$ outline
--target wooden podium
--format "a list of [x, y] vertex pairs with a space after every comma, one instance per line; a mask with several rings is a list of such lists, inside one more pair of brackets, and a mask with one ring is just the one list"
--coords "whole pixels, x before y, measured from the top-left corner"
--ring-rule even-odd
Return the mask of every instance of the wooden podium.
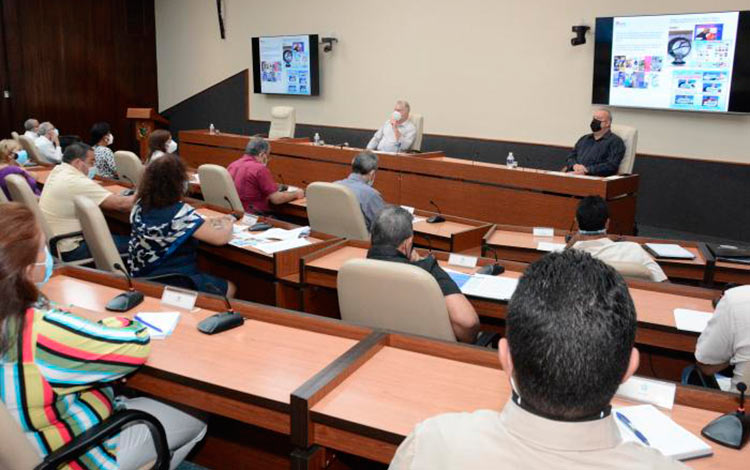
[[127, 108], [126, 118], [134, 120], [134, 125], [135, 135], [140, 144], [140, 158], [145, 162], [149, 155], [148, 139], [152, 131], [157, 128], [157, 123], [159, 128], [165, 128], [169, 126], [169, 121], [160, 115], [152, 108]]

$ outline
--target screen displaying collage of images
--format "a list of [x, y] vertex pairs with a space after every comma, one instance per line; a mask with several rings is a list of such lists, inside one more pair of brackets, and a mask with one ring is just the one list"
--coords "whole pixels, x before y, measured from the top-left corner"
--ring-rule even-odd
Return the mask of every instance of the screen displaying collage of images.
[[610, 104], [614, 105], [685, 110], [726, 112], [728, 108], [733, 64], [739, 17], [739, 12], [615, 18], [612, 41], [612, 80], [610, 86]]
[[266, 37], [260, 38], [260, 76], [262, 93], [268, 93], [300, 95], [310, 95], [310, 51], [309, 36], [304, 35], [300, 36]]

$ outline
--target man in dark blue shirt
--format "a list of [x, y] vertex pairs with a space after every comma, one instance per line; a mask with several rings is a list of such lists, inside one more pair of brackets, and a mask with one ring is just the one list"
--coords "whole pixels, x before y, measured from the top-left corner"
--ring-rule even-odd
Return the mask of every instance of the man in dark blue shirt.
[[608, 176], [617, 174], [620, 164], [625, 152], [625, 145], [621, 138], [611, 132], [611, 124], [612, 120], [611, 113], [605, 109], [597, 109], [593, 114], [593, 118], [590, 126], [593, 133], [585, 135], [578, 140], [568, 157], [564, 171], [569, 171], [579, 174], [585, 174], [593, 176]]

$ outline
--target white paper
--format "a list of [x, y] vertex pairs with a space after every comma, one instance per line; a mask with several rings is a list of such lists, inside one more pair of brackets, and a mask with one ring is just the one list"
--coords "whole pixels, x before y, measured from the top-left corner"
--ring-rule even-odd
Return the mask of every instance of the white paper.
[[413, 216], [413, 217], [412, 221], [413, 225], [423, 222], [424, 222], [428, 219], [425, 217], [417, 216]]
[[287, 185], [287, 189], [286, 192], [293, 192], [301, 190], [299, 189], [301, 188], [291, 185]]
[[688, 309], [676, 308], [674, 311], [675, 323], [678, 330], [702, 333], [706, 327], [708, 322], [712, 317], [713, 313], [692, 310]]
[[193, 291], [180, 289], [170, 286], [166, 286], [163, 291], [161, 302], [162, 304], [184, 309], [189, 311], [193, 309], [198, 296], [197, 292]]
[[533, 230], [533, 236], [536, 237], [554, 237], [554, 228], [542, 227], [534, 227]]
[[400, 206], [411, 214], [413, 215], [415, 208], [410, 206], [402, 205]]
[[173, 331], [179, 321], [180, 313], [175, 311], [169, 312], [140, 312], [135, 315], [134, 319], [142, 323], [147, 328], [152, 339], [163, 339], [169, 336]]
[[310, 233], [310, 226], [306, 226], [288, 230], [279, 228], [274, 228], [258, 233], [254, 234], [254, 238], [268, 240], [283, 241], [297, 239]]
[[560, 252], [564, 251], [566, 244], [547, 242], [539, 242], [537, 246], [537, 251], [552, 252]]
[[624, 442], [635, 442], [645, 446], [626, 425], [617, 418], [616, 413], [620, 413], [628, 419], [633, 427], [643, 434], [649, 442], [650, 447], [657, 449], [664, 455], [681, 460], [703, 456], [712, 455], [712, 449], [709, 445], [697, 436], [688, 431], [662, 412], [651, 405], [640, 405], [613, 409], [614, 418]]
[[450, 253], [448, 260], [448, 264], [451, 265], [464, 267], [469, 268], [473, 268], [476, 266], [478, 259], [477, 257]]
[[461, 289], [462, 293], [473, 296], [498, 300], [509, 300], [518, 285], [518, 279], [498, 276], [494, 276], [478, 274], [474, 274], [469, 281], [464, 284]]
[[245, 213], [240, 223], [249, 227], [255, 225], [258, 221], [258, 216], [251, 214]]
[[657, 254], [658, 257], [673, 258], [694, 259], [695, 257], [692, 253], [679, 245], [675, 244], [645, 243], [647, 247]]
[[281, 251], [283, 251], [303, 246], [310, 245], [311, 243], [310, 241], [304, 238], [295, 238], [295, 239], [279, 241], [280, 242], [266, 243], [255, 246], [255, 248], [268, 254], [272, 254]]
[[190, 182], [199, 184], [200, 182], [200, 178], [198, 173], [196, 173], [192, 175], [190, 179]]
[[672, 409], [676, 390], [676, 384], [656, 380], [633, 376], [627, 381], [619, 386], [616, 395], [623, 398], [652, 404], [667, 409]]

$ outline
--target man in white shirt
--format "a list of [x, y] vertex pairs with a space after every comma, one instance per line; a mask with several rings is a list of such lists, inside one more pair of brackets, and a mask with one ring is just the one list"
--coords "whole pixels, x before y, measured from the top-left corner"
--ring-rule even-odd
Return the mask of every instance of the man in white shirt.
[[24, 126], [25, 130], [24, 135], [32, 140], [33, 143], [39, 136], [38, 133], [39, 124], [38, 120], [33, 118], [29, 118], [24, 122]]
[[388, 152], [404, 152], [410, 150], [416, 138], [416, 128], [413, 123], [409, 120], [410, 104], [402, 99], [396, 102], [392, 116], [375, 134], [367, 145], [367, 149]]
[[48, 163], [57, 164], [62, 161], [62, 152], [59, 140], [59, 133], [55, 126], [49, 122], [44, 122], [39, 125], [39, 136], [34, 142], [41, 157]]
[[705, 329], [698, 338], [695, 355], [698, 367], [705, 375], [712, 375], [721, 371], [731, 365], [735, 366], [731, 390], [738, 394], [736, 386], [740, 381], [750, 385], [750, 285], [745, 285], [727, 290], [717, 306]]
[[[99, 184], [92, 180], [95, 173], [95, 155], [91, 147], [82, 143], [75, 143], [68, 146], [62, 158], [62, 163], [53, 169], [46, 180], [39, 202], [40, 209], [55, 236], [82, 231], [80, 222], [75, 212], [74, 197], [81, 195], [87, 197], [102, 208], [129, 213], [134, 203], [135, 196], [125, 196], [112, 193]], [[61, 240], [57, 245], [63, 260], [67, 262], [90, 258], [91, 254], [81, 235]], [[128, 237], [113, 235], [115, 243], [120, 253], [128, 253]]]
[[509, 304], [506, 322], [507, 337], [499, 341], [500, 362], [513, 390], [512, 397], [501, 411], [481, 410], [470, 413], [450, 413], [431, 418], [417, 425], [399, 447], [390, 466], [390, 470], [507, 469], [535, 470], [596, 468], [619, 469], [686, 469], [684, 465], [663, 455], [653, 448], [623, 439], [611, 410], [610, 403], [619, 385], [630, 377], [639, 367], [639, 354], [634, 345], [637, 321], [635, 309], [624, 279], [612, 268], [579, 250], [551, 253], [531, 265], [524, 274]]
[[626, 241], [615, 242], [606, 236], [609, 225], [608, 209], [605, 201], [600, 196], [589, 196], [582, 199], [577, 209], [576, 218], [579, 230], [572, 240], [572, 248], [588, 252], [596, 258], [608, 263], [630, 263], [643, 266], [649, 271], [651, 280], [655, 282], [662, 282], [668, 279], [662, 269], [654, 260], [638, 243]]

